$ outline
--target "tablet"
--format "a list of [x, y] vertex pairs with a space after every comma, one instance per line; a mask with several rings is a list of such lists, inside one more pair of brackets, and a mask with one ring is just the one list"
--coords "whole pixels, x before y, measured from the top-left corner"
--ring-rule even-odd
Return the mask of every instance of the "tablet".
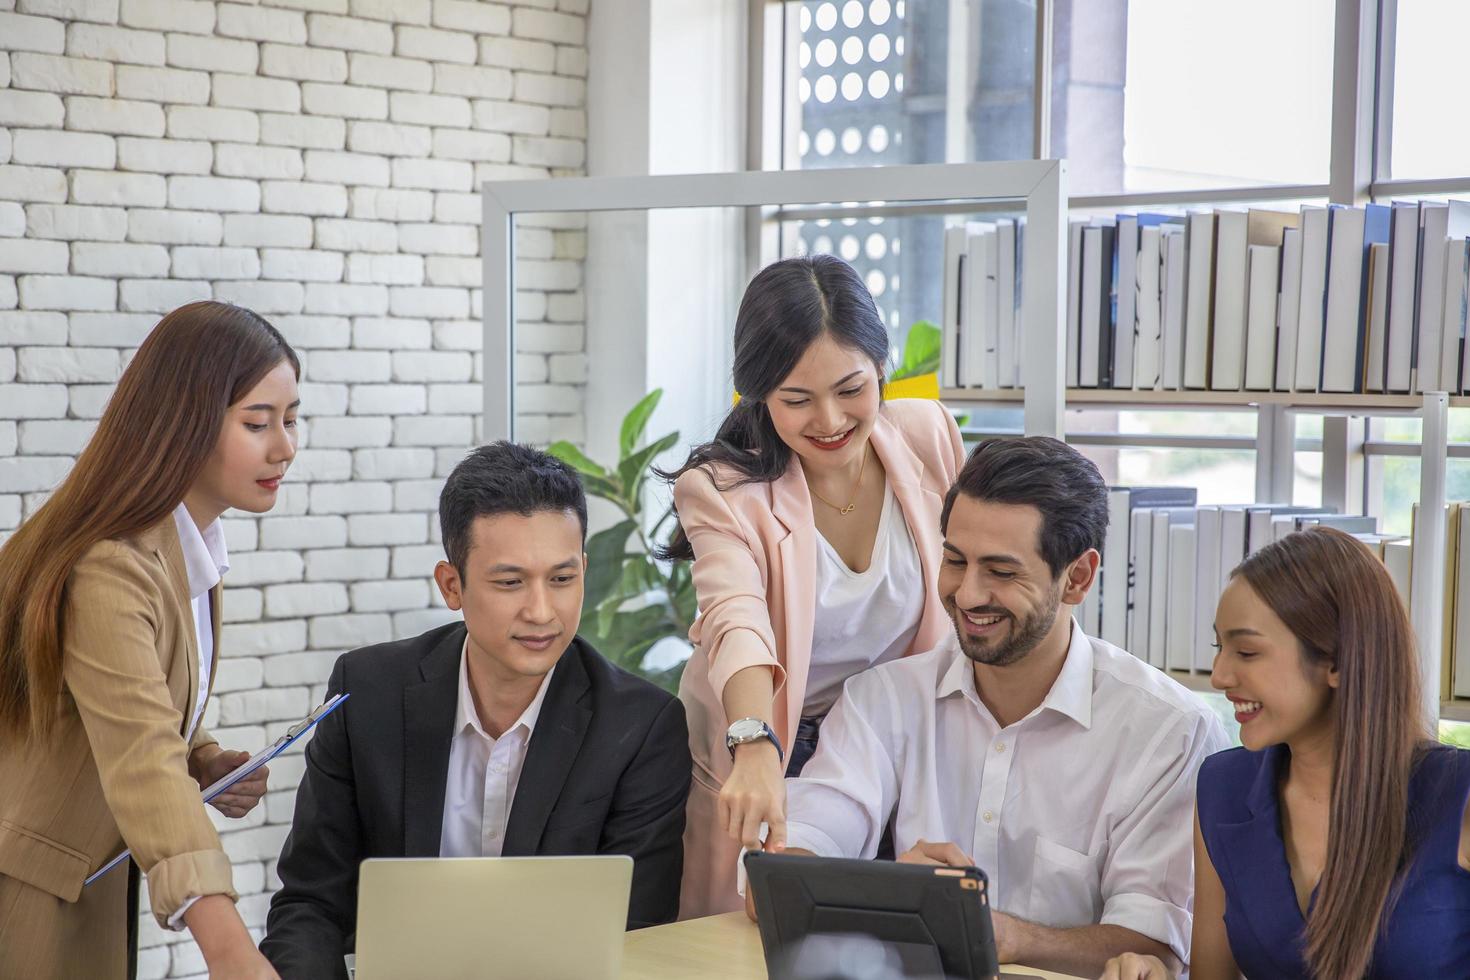
[[770, 980], [834, 980], [838, 978], [968, 978], [972, 980], [994, 980], [999, 972], [988, 899], [988, 878], [977, 868], [950, 868], [880, 861], [823, 858], [750, 852], [744, 861], [753, 894]]

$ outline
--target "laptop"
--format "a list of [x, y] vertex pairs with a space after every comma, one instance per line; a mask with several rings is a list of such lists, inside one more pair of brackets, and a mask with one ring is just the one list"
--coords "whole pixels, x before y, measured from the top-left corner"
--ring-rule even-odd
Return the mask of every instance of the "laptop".
[[629, 856], [609, 856], [478, 858], [393, 858], [364, 860], [360, 873], [355, 956], [351, 965], [354, 980], [396, 980], [433, 977], [437, 980], [478, 980], [489, 976], [536, 980], [616, 980], [621, 966], [633, 861]]

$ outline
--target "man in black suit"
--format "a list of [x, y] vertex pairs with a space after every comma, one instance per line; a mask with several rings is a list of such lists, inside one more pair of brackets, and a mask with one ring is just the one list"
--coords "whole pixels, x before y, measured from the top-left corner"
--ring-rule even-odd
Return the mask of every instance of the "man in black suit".
[[354, 650], [337, 659], [328, 692], [349, 692], [352, 698], [320, 723], [309, 746], [293, 824], [277, 867], [282, 887], [272, 900], [262, 951], [284, 979], [345, 977], [343, 954], [353, 948], [359, 863], [369, 857], [626, 854], [634, 859], [628, 927], [673, 921], [678, 911], [685, 805], [692, 771], [683, 705], [670, 694], [615, 667], [576, 635], [584, 595], [586, 504], [580, 481], [570, 468], [545, 453], [503, 442], [475, 450], [450, 474], [438, 507], [447, 558], [433, 572], [448, 608], [463, 611], [464, 620], [409, 639]]

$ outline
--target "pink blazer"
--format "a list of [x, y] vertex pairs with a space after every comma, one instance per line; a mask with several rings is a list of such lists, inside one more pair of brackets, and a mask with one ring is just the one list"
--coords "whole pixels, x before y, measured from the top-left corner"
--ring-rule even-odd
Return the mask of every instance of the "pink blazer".
[[[774, 482], [747, 484], [720, 492], [706, 470], [690, 470], [678, 479], [673, 492], [679, 518], [695, 552], [693, 575], [700, 612], [689, 634], [696, 647], [682, 675], [679, 695], [686, 708], [694, 766], [687, 816], [681, 918], [734, 910], [742, 907], [735, 883], [739, 847], [717, 823], [717, 797], [732, 764], [723, 739], [728, 724], [722, 704], [723, 685], [739, 670], [758, 664], [772, 667], [777, 688], [773, 725], [784, 747], [790, 747], [804, 704], [814, 625], [817, 538], [809, 489], [796, 460]], [[964, 461], [964, 447], [954, 420], [939, 402], [900, 399], [885, 404], [870, 437], [917, 546], [925, 582], [925, 603], [909, 655], [932, 648], [950, 627], [937, 596], [937, 571], [942, 549], [939, 521], [944, 496]], [[721, 486], [733, 481], [729, 473], [720, 472]]]

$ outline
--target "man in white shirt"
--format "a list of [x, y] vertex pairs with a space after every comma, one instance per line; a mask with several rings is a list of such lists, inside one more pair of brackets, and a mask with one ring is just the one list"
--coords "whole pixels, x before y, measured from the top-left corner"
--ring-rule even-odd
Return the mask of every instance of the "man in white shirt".
[[329, 693], [347, 692], [351, 699], [319, 724], [308, 747], [292, 828], [276, 868], [283, 885], [273, 898], [262, 950], [284, 980], [344, 977], [343, 955], [354, 947], [358, 865], [368, 857], [453, 857], [624, 854], [635, 859], [627, 919], [631, 928], [673, 920], [679, 907], [684, 813], [692, 770], [683, 705], [671, 694], [612, 665], [577, 634], [584, 594], [586, 503], [576, 472], [545, 453], [506, 442], [471, 451], [448, 478], [438, 506], [446, 557], [433, 571], [444, 600], [464, 618], [415, 637], [357, 649], [338, 658], [327, 686]]
[[1110, 957], [1126, 952], [1152, 953], [1177, 967], [1188, 959], [1193, 886], [1191, 824], [1197, 771], [1204, 757], [1229, 745], [1219, 720], [1198, 697], [1124, 651], [1083, 633], [1071, 613], [1094, 583], [1107, 519], [1107, 489], [1094, 464], [1063, 443], [1045, 437], [984, 442], [973, 452], [946, 501], [941, 520], [945, 551], [937, 585], [956, 631], [935, 649], [855, 675], [823, 724], [816, 753], [798, 779], [788, 780], [788, 852], [872, 859], [891, 820], [899, 861], [977, 866], [988, 872], [999, 959], [1076, 974], [1097, 975]]

